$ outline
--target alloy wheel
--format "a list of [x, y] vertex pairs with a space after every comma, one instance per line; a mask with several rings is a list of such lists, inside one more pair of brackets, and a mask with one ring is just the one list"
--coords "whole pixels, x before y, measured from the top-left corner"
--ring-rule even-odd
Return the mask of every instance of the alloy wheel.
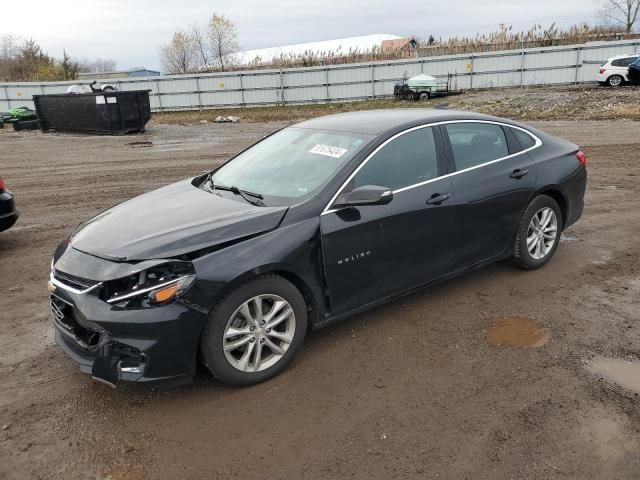
[[527, 250], [533, 259], [540, 260], [546, 257], [554, 247], [558, 233], [558, 220], [556, 214], [552, 208], [544, 207], [537, 212], [532, 218], [529, 225], [527, 233]]
[[231, 315], [224, 330], [223, 347], [225, 358], [235, 369], [248, 373], [259, 372], [271, 367], [281, 360], [292, 343], [295, 334], [296, 322], [294, 311], [289, 302], [277, 295], [258, 295], [246, 301]]
[[613, 75], [609, 80], [609, 84], [612, 86], [616, 87], [621, 85], [623, 80], [621, 76], [617, 75]]

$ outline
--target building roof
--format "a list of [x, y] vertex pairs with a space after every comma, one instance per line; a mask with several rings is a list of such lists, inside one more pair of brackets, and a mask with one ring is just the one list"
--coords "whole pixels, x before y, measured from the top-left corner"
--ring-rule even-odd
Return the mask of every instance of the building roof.
[[273, 59], [282, 56], [296, 56], [308, 52], [319, 54], [332, 51], [331, 52], [345, 55], [352, 51], [356, 50], [362, 52], [370, 50], [374, 47], [381, 47], [384, 42], [390, 40], [402, 40], [401, 36], [386, 34], [373, 34], [369, 35], [314, 42], [251, 50], [237, 53], [238, 62], [242, 65], [246, 65], [252, 63], [258, 56], [260, 59], [260, 63], [270, 63]]
[[138, 72], [148, 72], [160, 75], [159, 71], [143, 67], [136, 67], [134, 68], [119, 70], [100, 72], [81, 72], [78, 74], [79, 76], [86, 75], [103, 75], [126, 74]]

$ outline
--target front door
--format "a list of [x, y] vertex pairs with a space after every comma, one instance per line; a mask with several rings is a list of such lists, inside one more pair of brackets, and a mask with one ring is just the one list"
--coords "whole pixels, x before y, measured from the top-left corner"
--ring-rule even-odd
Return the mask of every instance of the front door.
[[358, 170], [341, 193], [366, 185], [386, 186], [395, 193], [390, 204], [347, 208], [327, 211], [321, 217], [325, 270], [333, 314], [346, 312], [428, 281], [450, 271], [452, 264], [452, 238], [454, 226], [452, 183], [450, 177], [438, 178], [442, 171], [438, 161], [442, 148], [440, 133], [431, 127], [422, 127], [399, 135], [378, 149]]

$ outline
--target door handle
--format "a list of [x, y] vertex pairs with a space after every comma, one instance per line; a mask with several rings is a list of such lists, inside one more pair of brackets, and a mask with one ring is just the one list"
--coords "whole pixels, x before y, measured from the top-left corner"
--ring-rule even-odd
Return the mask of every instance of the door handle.
[[510, 178], [515, 179], [519, 179], [525, 176], [529, 173], [527, 169], [515, 169], [509, 176]]
[[434, 194], [428, 199], [426, 203], [430, 205], [438, 205], [447, 200], [451, 197], [448, 193], [444, 194], [441, 194], [437, 193], [435, 194]]

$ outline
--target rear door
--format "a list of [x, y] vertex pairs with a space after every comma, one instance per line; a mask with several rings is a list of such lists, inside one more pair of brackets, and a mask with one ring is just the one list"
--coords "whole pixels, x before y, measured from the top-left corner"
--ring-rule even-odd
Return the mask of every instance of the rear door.
[[611, 61], [612, 70], [612, 74], [618, 74], [623, 76], [628, 81], [629, 66], [639, 57], [625, 57], [627, 58], [622, 58]]
[[521, 144], [514, 133], [515, 129], [488, 122], [457, 122], [444, 125], [445, 138], [450, 152], [451, 168], [455, 174], [451, 175], [456, 204], [454, 263], [456, 269], [473, 265], [501, 254], [510, 244], [525, 208], [535, 189], [537, 170], [526, 151], [537, 146], [537, 140], [522, 130], [517, 133], [524, 135], [522, 141], [529, 139], [528, 147]]
[[386, 187], [394, 191], [394, 198], [389, 204], [325, 211], [321, 218], [325, 271], [333, 313], [343, 313], [427, 281], [449, 271], [452, 266], [451, 238], [454, 226], [452, 185], [450, 177], [438, 178], [445, 169], [443, 144], [439, 128], [421, 127], [400, 134], [384, 144], [362, 164], [340, 193], [346, 193], [359, 186], [374, 185]]

